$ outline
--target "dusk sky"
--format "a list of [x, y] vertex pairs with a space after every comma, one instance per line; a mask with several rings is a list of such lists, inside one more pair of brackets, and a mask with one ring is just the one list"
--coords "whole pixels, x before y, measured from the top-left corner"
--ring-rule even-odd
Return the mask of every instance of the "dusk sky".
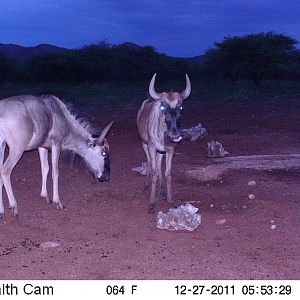
[[202, 0], [165, 0], [42, 0], [0, 0], [0, 43], [6, 44], [11, 43], [26, 46], [34, 46], [38, 44], [47, 43], [68, 48], [78, 48], [86, 44], [95, 43], [106, 39], [109, 43], [116, 44], [127, 42], [132, 42], [141, 45], [151, 45], [158, 51], [172, 56], [189, 57], [201, 54], [215, 42], [222, 40], [224, 36], [240, 35], [270, 31], [287, 34], [300, 41], [300, 0], [264, 0]]

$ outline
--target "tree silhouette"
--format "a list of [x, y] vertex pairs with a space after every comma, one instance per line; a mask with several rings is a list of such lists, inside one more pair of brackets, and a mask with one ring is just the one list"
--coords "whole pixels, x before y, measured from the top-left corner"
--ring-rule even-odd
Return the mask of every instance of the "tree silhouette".
[[207, 64], [209, 65], [225, 75], [230, 77], [233, 82], [237, 80], [240, 75], [248, 76], [257, 86], [266, 75], [270, 75], [275, 69], [278, 70], [291, 62], [297, 41], [290, 37], [283, 34], [276, 34], [272, 32], [266, 32], [268, 33], [251, 34], [240, 37], [236, 36], [232, 37], [225, 37], [223, 41], [219, 43], [215, 43], [215, 47], [209, 49], [205, 52]]
[[4, 54], [0, 54], [0, 83], [2, 83], [10, 78], [11, 73], [12, 74], [14, 66], [13, 67], [13, 62], [7, 57]]

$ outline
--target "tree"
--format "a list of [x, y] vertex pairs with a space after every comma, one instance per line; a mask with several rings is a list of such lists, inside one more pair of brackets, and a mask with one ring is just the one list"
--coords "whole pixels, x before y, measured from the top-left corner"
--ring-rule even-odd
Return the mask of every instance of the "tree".
[[207, 63], [219, 71], [230, 77], [232, 81], [236, 81], [239, 77], [242, 74], [251, 78], [255, 85], [259, 84], [261, 80], [271, 73], [275, 69], [279, 70], [290, 63], [295, 47], [298, 42], [294, 39], [288, 36], [281, 34], [276, 34], [272, 32], [266, 32], [268, 33], [251, 34], [240, 37], [225, 37], [223, 41], [219, 43], [215, 43], [215, 47], [207, 50], [205, 54]]

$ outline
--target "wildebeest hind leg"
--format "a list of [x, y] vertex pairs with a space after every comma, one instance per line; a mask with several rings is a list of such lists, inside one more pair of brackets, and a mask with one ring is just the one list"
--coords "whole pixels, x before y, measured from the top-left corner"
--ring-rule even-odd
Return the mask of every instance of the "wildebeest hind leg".
[[[5, 149], [6, 144], [2, 137], [0, 135], [0, 171], [2, 170], [4, 157]], [[4, 212], [3, 199], [2, 195], [3, 189], [3, 183], [1, 175], [0, 176], [0, 218], [1, 220], [4, 216]]]
[[149, 154], [151, 162], [151, 180], [152, 178], [151, 186], [150, 203], [148, 209], [148, 213], [154, 214], [155, 210], [155, 195], [156, 185], [158, 177], [158, 173], [156, 161], [156, 150], [154, 146], [149, 146]]
[[170, 151], [166, 152], [166, 165], [165, 176], [167, 184], [167, 202], [171, 204], [174, 204], [174, 202], [172, 198], [172, 194], [171, 179], [171, 172], [172, 162], [174, 154], [174, 149], [173, 147]]
[[13, 216], [17, 218], [18, 218], [18, 212], [17, 203], [12, 189], [11, 182], [11, 173], [13, 169], [21, 157], [23, 153], [24, 149], [11, 149], [10, 147], [10, 151], [8, 157], [3, 166], [1, 170], [1, 175], [6, 191], [9, 201], [9, 205], [12, 211]]

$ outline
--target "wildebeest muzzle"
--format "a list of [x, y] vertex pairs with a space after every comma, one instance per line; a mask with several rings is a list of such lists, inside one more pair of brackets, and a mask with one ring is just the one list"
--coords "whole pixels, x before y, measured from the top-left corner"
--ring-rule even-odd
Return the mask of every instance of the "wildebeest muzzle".
[[174, 143], [178, 143], [182, 139], [179, 128], [180, 126], [180, 112], [179, 108], [171, 109], [169, 106], [165, 113], [167, 129], [167, 137], [170, 142]]
[[110, 158], [108, 153], [107, 155], [104, 159], [104, 167], [102, 175], [99, 179], [98, 177], [98, 181], [101, 182], [109, 181], [110, 175], [110, 169], [111, 163]]

